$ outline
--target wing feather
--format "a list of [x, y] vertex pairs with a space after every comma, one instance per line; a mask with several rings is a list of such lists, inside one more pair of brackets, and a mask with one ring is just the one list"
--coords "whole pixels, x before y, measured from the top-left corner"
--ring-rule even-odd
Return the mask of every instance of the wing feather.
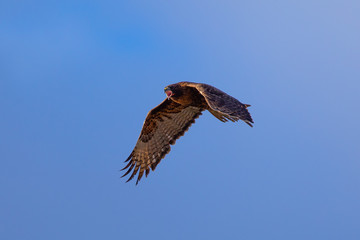
[[253, 120], [250, 114], [247, 109], [250, 105], [241, 103], [239, 100], [212, 86], [207, 84], [197, 83], [185, 82], [183, 83], [187, 86], [196, 88], [204, 97], [210, 109], [209, 111], [217, 118], [221, 121], [225, 122], [225, 121], [229, 120], [233, 122], [240, 120], [242, 120], [250, 126], [252, 127]]
[[156, 167], [170, 150], [170, 145], [175, 144], [176, 140], [183, 135], [201, 114], [204, 109], [200, 107], [192, 106], [183, 106], [170, 100], [165, 99], [162, 103], [150, 111], [145, 119], [140, 136], [131, 154], [125, 162], [130, 161], [122, 170], [128, 169], [122, 177], [126, 176], [133, 170], [127, 182], [134, 178], [134, 177], [139, 171], [136, 184], [141, 180], [145, 170], [145, 177], [150, 173], [150, 168], [154, 171]]

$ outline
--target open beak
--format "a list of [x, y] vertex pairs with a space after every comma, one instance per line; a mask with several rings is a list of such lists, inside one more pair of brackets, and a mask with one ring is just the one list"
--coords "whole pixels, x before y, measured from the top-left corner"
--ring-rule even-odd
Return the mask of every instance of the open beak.
[[171, 90], [166, 90], [165, 92], [167, 96], [168, 100], [170, 99], [173, 94]]

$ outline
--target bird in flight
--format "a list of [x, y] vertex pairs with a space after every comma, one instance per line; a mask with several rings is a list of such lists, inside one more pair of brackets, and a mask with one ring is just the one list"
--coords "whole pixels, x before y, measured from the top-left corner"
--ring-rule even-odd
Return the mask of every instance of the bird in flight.
[[204, 110], [208, 110], [211, 114], [224, 123], [229, 120], [235, 122], [239, 120], [243, 121], [252, 127], [253, 121], [250, 114], [247, 109], [250, 105], [242, 103], [233, 97], [218, 89], [212, 86], [207, 84], [188, 82], [179, 82], [165, 87], [164, 91], [167, 97], [164, 101], [150, 111], [147, 115], [137, 142], [133, 150], [130, 155], [126, 160], [127, 164], [122, 170], [128, 169], [122, 177], [132, 172], [127, 182], [131, 180], [139, 172], [136, 183], [137, 185], [145, 172], [146, 178], [150, 170], [154, 171], [156, 167], [166, 154], [170, 152], [170, 145], [174, 145], [176, 140], [182, 136], [202, 113]]

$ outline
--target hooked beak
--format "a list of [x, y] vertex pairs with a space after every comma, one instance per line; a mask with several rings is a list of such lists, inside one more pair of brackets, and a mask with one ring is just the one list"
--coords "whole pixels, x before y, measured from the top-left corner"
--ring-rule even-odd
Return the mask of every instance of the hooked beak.
[[173, 97], [173, 92], [169, 89], [171, 88], [166, 87], [164, 90], [165, 94], [166, 93], [168, 101], [171, 97], [172, 95]]
[[173, 94], [171, 90], [166, 90], [165, 92], [167, 96], [168, 100], [170, 99]]

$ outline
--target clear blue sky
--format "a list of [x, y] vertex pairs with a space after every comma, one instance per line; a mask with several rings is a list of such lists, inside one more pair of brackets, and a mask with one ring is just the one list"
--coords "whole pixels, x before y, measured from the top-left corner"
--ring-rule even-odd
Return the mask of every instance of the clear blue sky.
[[[293, 240], [313, 239], [360, 240], [360, 110], [360, 1], [212, 1], [46, 1], [6, 1], [0, 3], [0, 238], [5, 240], [122, 239], [198, 239]], [[255, 123], [253, 129], [242, 123], [222, 123], [207, 113], [200, 117], [155, 170], [137, 186], [132, 182], [126, 184], [119, 171], [135, 144], [147, 112], [165, 98], [163, 86], [180, 81], [204, 82], [215, 86], [248, 104]]]

